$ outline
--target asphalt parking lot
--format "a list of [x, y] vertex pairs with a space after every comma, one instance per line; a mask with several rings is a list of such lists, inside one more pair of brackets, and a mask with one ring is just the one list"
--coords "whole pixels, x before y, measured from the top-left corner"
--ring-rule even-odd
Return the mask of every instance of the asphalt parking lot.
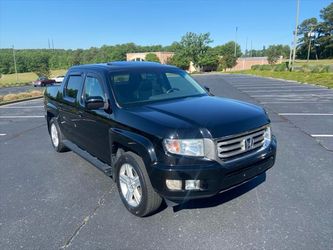
[[87, 162], [71, 152], [59, 154], [54, 151], [47, 132], [42, 103], [40, 99], [0, 107], [0, 249], [60, 249], [207, 249], [333, 249], [333, 91], [320, 87], [270, 79], [239, 75], [221, 75], [209, 74], [194, 77], [202, 84], [209, 87], [214, 95], [238, 99], [264, 106], [270, 114], [273, 130], [278, 140], [278, 152], [276, 165], [264, 175], [244, 185], [209, 199], [194, 201], [179, 208], [162, 207], [160, 212], [147, 218], [138, 218], [130, 214], [122, 204], [114, 183], [106, 176]]

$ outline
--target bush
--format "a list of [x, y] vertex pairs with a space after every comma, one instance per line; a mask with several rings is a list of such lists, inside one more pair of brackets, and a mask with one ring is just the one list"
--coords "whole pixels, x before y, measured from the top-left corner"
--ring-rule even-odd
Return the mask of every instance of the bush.
[[299, 67], [294, 71], [299, 71], [309, 73], [326, 73], [331, 72], [332, 69], [333, 71], [333, 66], [327, 65], [312, 65], [304, 64], [300, 69]]
[[259, 70], [261, 65], [252, 65], [251, 68], [251, 70]]
[[274, 66], [273, 70], [276, 71], [280, 71], [278, 72], [284, 71], [288, 68], [287, 67], [285, 63], [280, 63], [282, 64], [278, 64]]
[[251, 66], [251, 70], [269, 71], [286, 71], [287, 67], [287, 64], [283, 63], [280, 64], [272, 65], [265, 64], [267, 65], [253, 65]]
[[271, 65], [260, 65], [259, 70], [263, 70], [261, 71], [268, 70], [273, 70], [273, 66]]

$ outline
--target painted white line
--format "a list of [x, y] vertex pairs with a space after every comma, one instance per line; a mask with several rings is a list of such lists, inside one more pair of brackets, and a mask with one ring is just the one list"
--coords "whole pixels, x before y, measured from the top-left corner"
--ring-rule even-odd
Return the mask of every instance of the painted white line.
[[333, 116], [333, 113], [278, 113], [279, 115], [288, 116]]
[[6, 134], [4, 133], [0, 133], [0, 136], [6, 136]]
[[35, 115], [37, 116], [0, 116], [0, 119], [5, 119], [20, 118], [44, 118], [44, 116], [39, 116]]
[[322, 98], [324, 97], [328, 98], [333, 97], [333, 94], [309, 94], [303, 93], [305, 94], [300, 93], [296, 94], [291, 93], [289, 94], [271, 94], [256, 95], [252, 95], [252, 97], [267, 97], [271, 98], [275, 97], [279, 98], [294, 97], [298, 98], [309, 97], [318, 97]]
[[260, 104], [322, 104], [333, 103], [333, 101], [323, 101], [325, 102], [321, 101], [322, 102], [310, 101], [305, 102], [303, 101], [273, 101], [271, 102], [267, 101], [263, 101], [265, 102], [260, 102]]
[[39, 106], [10, 106], [8, 107], [4, 106], [0, 106], [0, 109], [17, 109], [15, 108], [20, 109], [36, 108], [42, 108], [45, 106], [41, 105]]
[[248, 93], [267, 92], [270, 92], [268, 93], [275, 92], [306, 92], [321, 91], [325, 91], [325, 93], [327, 92], [326, 89], [309, 89], [299, 90], [301, 89], [289, 90], [284, 89], [282, 90], [252, 90], [242, 91]]
[[244, 85], [240, 86], [233, 86], [236, 87], [238, 89], [242, 89], [247, 88], [251, 89], [262, 88], [287, 88], [285, 87], [292, 88], [300, 88], [298, 87], [293, 86], [289, 86], [283, 85], [284, 86], [278, 85], [266, 85], [268, 86], [264, 85], [265, 86], [258, 85], [254, 86], [256, 85], [251, 85], [245, 86], [247, 85]]
[[328, 138], [333, 137], [333, 135], [331, 134], [313, 134], [310, 136], [315, 137], [327, 137]]
[[[300, 88], [308, 89], [310, 88], [315, 89], [319, 89], [320, 87], [311, 86], [293, 85], [243, 85], [241, 86], [234, 86], [237, 87], [239, 89], [245, 88], [249, 88], [253, 89], [258, 88], [281, 88], [286, 89], [284, 88], [289, 88], [302, 89]], [[326, 88], [320, 88], [323, 89], [328, 89]]]

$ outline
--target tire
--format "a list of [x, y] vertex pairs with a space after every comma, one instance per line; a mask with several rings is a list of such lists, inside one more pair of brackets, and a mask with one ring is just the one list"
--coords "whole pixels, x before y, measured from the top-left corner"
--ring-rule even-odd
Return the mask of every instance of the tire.
[[[119, 194], [123, 203], [129, 212], [139, 217], [143, 217], [151, 214], [157, 210], [161, 205], [162, 199], [154, 190], [152, 186], [144, 163], [141, 157], [132, 152], [126, 152], [120, 156], [118, 160], [115, 165], [116, 169], [115, 179], [118, 187]], [[131, 184], [127, 179], [127, 185], [125, 179], [126, 175], [132, 180]], [[139, 200], [137, 195], [141, 193], [141, 197]], [[128, 171], [131, 173], [133, 174], [129, 174]]]
[[57, 152], [62, 152], [69, 151], [63, 143], [63, 136], [59, 127], [56, 119], [54, 117], [50, 119], [49, 125], [49, 129], [51, 141], [52, 145]]

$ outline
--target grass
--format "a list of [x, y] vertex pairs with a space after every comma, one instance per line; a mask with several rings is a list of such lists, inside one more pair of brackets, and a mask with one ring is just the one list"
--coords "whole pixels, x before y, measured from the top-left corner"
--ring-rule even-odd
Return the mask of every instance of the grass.
[[12, 94], [0, 95], [0, 104], [3, 103], [5, 103], [17, 100], [22, 100], [34, 97], [38, 97], [43, 95], [43, 91], [39, 90], [34, 90], [32, 91], [16, 93]]
[[278, 78], [288, 80], [294, 80], [303, 83], [309, 83], [328, 87], [329, 88], [333, 88], [333, 73], [322, 73], [300, 72], [293, 72], [285, 71], [279, 72], [275, 71], [271, 71], [249, 70], [244, 70], [242, 71], [238, 71], [230, 72], [228, 73], [233, 73], [238, 74], [236, 73], [255, 75], [257, 76], [268, 77]]
[[[35, 73], [31, 72], [26, 72], [28, 73], [18, 73], [18, 80], [16, 83], [16, 74], [10, 74], [2, 75], [2, 77], [0, 79], [0, 88], [3, 87], [21, 86], [28, 85], [33, 81], [37, 79], [37, 75]], [[64, 74], [68, 71], [64, 69], [59, 69], [61, 70], [52, 70], [51, 72], [51, 76], [49, 77], [55, 77], [59, 75], [66, 75]]]

